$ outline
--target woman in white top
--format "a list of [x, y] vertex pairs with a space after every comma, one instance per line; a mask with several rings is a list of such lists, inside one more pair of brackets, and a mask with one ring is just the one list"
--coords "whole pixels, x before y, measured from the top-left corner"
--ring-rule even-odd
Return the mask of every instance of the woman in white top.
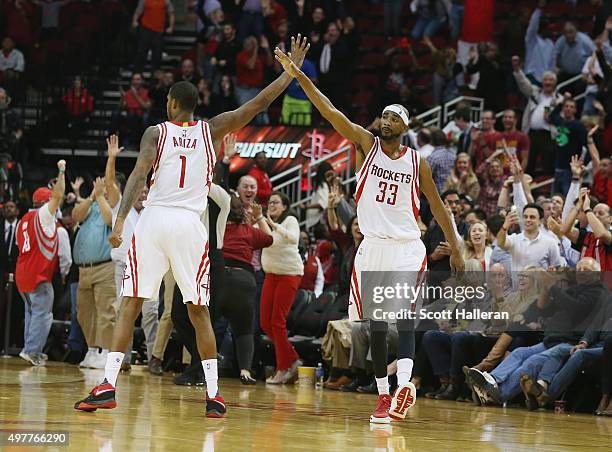
[[303, 263], [298, 250], [298, 245], [300, 234], [299, 224], [296, 218], [289, 213], [290, 202], [287, 196], [279, 192], [273, 192], [269, 199], [267, 218], [261, 216], [255, 220], [262, 230], [272, 235], [274, 243], [270, 247], [263, 249], [261, 261], [263, 269], [266, 273], [261, 295], [260, 318], [261, 327], [265, 334], [271, 338], [275, 348], [277, 370], [274, 376], [268, 379], [266, 383], [275, 384], [289, 383], [297, 377], [297, 369], [301, 363], [298, 355], [288, 339], [286, 327], [286, 319], [294, 300], [303, 275]]
[[487, 272], [489, 262], [492, 252], [492, 248], [487, 244], [488, 232], [488, 228], [485, 222], [478, 220], [471, 225], [468, 231], [468, 238], [465, 242], [464, 253], [464, 260], [474, 259], [480, 262], [483, 270]]

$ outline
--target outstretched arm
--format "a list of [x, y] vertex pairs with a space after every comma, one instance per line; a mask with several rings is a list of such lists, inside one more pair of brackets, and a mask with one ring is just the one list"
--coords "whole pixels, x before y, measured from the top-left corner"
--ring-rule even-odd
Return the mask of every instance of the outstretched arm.
[[120, 246], [122, 241], [121, 236], [125, 219], [133, 206], [135, 201], [141, 193], [146, 182], [147, 177], [155, 161], [157, 154], [157, 144], [159, 137], [159, 129], [155, 125], [147, 128], [141, 140], [140, 147], [140, 151], [135, 166], [126, 183], [124, 191], [116, 221], [109, 239], [112, 246], [116, 248]]
[[432, 176], [431, 170], [426, 160], [421, 158], [419, 169], [419, 180], [421, 189], [429, 202], [431, 211], [435, 219], [442, 229], [446, 240], [449, 244], [451, 248], [450, 264], [453, 269], [457, 271], [462, 271], [464, 267], [464, 262], [461, 253], [460, 245], [458, 240], [449, 214], [445, 208], [438, 192]]
[[373, 134], [362, 127], [351, 122], [341, 111], [337, 110], [331, 102], [297, 66], [280, 50], [276, 48], [275, 53], [276, 59], [281, 63], [286, 73], [296, 78], [305, 93], [315, 107], [319, 110], [323, 117], [331, 123], [335, 130], [345, 138], [355, 143], [357, 151], [356, 160], [356, 170], [359, 170], [363, 164], [366, 155], [372, 147], [374, 142], [374, 138]]
[[[209, 123], [213, 141], [220, 141], [227, 134], [246, 126], [255, 116], [269, 107], [272, 103], [289, 85], [292, 79], [287, 73], [283, 73], [273, 82], [261, 91], [257, 96], [235, 110], [220, 114], [210, 119]], [[302, 38], [298, 33], [297, 41], [293, 36], [291, 42], [292, 53], [291, 60], [301, 67], [306, 54], [309, 48], [306, 37]]]
[[105, 171], [105, 175], [104, 179], [108, 196], [108, 202], [111, 208], [114, 208], [119, 201], [121, 195], [119, 187], [117, 186], [115, 164], [117, 157], [123, 149], [119, 147], [118, 135], [111, 135], [107, 140], [107, 152], [108, 156]]

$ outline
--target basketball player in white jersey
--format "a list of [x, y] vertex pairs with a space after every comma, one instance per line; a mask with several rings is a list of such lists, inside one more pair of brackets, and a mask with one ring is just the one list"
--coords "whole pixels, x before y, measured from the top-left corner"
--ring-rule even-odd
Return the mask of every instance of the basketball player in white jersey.
[[349, 317], [352, 321], [369, 320], [371, 328], [371, 350], [379, 396], [377, 407], [369, 421], [373, 423], [387, 423], [405, 418], [408, 409], [415, 403], [416, 391], [410, 380], [412, 371], [414, 352], [414, 320], [397, 320], [399, 338], [398, 347], [398, 387], [392, 398], [389, 394], [389, 386], [387, 374], [387, 322], [364, 317], [364, 310], [372, 313], [373, 300], [362, 299], [361, 288], [362, 271], [395, 271], [408, 272], [409, 284], [417, 286], [417, 275], [426, 270], [426, 254], [417, 223], [420, 203], [419, 199], [421, 189], [430, 202], [431, 210], [452, 249], [450, 264], [456, 270], [463, 270], [463, 262], [450, 217], [444, 207], [432, 178], [431, 171], [426, 161], [421, 159], [417, 151], [400, 145], [400, 137], [408, 131], [409, 120], [407, 111], [402, 105], [390, 105], [383, 110], [381, 121], [381, 139], [361, 127], [350, 122], [284, 53], [275, 49], [276, 58], [290, 75], [295, 77], [312, 103], [342, 136], [354, 143], [356, 148], [357, 186], [355, 195], [360, 228], [364, 237], [355, 257], [349, 301]]
[[[213, 143], [218, 143], [226, 134], [245, 126], [259, 113], [265, 110], [288, 86], [292, 78], [285, 72], [251, 100], [233, 111], [223, 113], [206, 122], [194, 120], [193, 113], [198, 101], [198, 91], [191, 83], [182, 81], [173, 85], [168, 93], [167, 110], [169, 121], [148, 128], [142, 137], [138, 159], [126, 185], [114, 228], [109, 239], [113, 247], [120, 247], [123, 224], [152, 169], [151, 185], [144, 212], [139, 220], [131, 240], [123, 281], [123, 301], [114, 332], [112, 350], [108, 355], [103, 382], [94, 388], [88, 397], [75, 403], [75, 409], [85, 411], [116, 408], [115, 386], [121, 363], [133, 333], [134, 323], [140, 313], [143, 302], [157, 294], [164, 274], [170, 267], [188, 309], [189, 317], [195, 329], [197, 346], [202, 361], [207, 388], [206, 417], [222, 417], [226, 414], [225, 400], [218, 394], [217, 375], [217, 350], [208, 310], [209, 298], [209, 278], [208, 237], [200, 218], [207, 206], [207, 197], [213, 177], [215, 158]], [[292, 61], [300, 67], [309, 47], [306, 40], [299, 35], [296, 40], [292, 38]]]

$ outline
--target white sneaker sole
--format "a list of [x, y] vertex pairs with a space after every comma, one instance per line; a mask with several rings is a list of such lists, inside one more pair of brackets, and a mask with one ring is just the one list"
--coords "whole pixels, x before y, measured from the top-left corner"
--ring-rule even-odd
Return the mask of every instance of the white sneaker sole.
[[390, 418], [398, 421], [405, 419], [408, 411], [416, 402], [416, 389], [413, 383], [408, 383], [407, 385], [397, 389], [393, 396], [389, 413]]

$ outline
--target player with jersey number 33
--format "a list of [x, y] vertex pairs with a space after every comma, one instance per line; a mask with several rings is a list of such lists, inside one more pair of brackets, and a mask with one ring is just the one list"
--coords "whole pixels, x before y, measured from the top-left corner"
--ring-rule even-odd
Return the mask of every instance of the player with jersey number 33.
[[[206, 416], [216, 418], [226, 416], [226, 403], [218, 393], [217, 351], [209, 314], [209, 274], [208, 239], [206, 230], [200, 219], [207, 206], [207, 197], [213, 177], [215, 158], [214, 143], [218, 143], [229, 133], [245, 126], [259, 113], [265, 110], [288, 86], [293, 78], [284, 72], [255, 97], [235, 110], [223, 113], [207, 121], [194, 121], [194, 112], [198, 99], [197, 89], [190, 82], [180, 81], [170, 88], [167, 100], [167, 113], [170, 120], [146, 130], [141, 141], [139, 154], [133, 170], [126, 184], [116, 222], [109, 240], [114, 248], [121, 246], [123, 223], [142, 190], [152, 169], [151, 185], [144, 212], [139, 219], [130, 243], [122, 287], [123, 301], [113, 335], [112, 349], [107, 358], [104, 380], [92, 390], [88, 396], [75, 404], [75, 409], [85, 411], [116, 408], [115, 386], [121, 363], [132, 336], [135, 322], [145, 301], [158, 293], [163, 276], [170, 266], [180, 290], [196, 335], [198, 351], [202, 360], [207, 389]], [[291, 39], [292, 61], [300, 67], [309, 48], [306, 38]]]
[[409, 408], [415, 404], [416, 390], [410, 380], [412, 371], [415, 345], [414, 320], [397, 320], [398, 338], [398, 389], [390, 397], [387, 373], [387, 321], [364, 317], [364, 303], [372, 305], [373, 301], [361, 299], [361, 273], [365, 271], [401, 271], [414, 276], [409, 283], [416, 285], [418, 278], [426, 269], [426, 254], [417, 223], [420, 204], [419, 198], [421, 189], [430, 203], [432, 212], [451, 247], [450, 265], [456, 271], [462, 271], [464, 264], [450, 217], [445, 209], [432, 178], [431, 169], [416, 151], [400, 145], [400, 137], [407, 131], [409, 124], [408, 112], [403, 106], [395, 104], [384, 107], [381, 120], [381, 137], [376, 137], [364, 128], [349, 121], [291, 60], [290, 56], [276, 48], [275, 56], [289, 75], [295, 77], [312, 103], [342, 136], [354, 143], [356, 148], [357, 187], [355, 196], [360, 228], [364, 237], [355, 257], [349, 301], [349, 318], [353, 321], [370, 320], [372, 357], [379, 396], [377, 406], [369, 421], [373, 423], [388, 423], [392, 420], [404, 419]]

